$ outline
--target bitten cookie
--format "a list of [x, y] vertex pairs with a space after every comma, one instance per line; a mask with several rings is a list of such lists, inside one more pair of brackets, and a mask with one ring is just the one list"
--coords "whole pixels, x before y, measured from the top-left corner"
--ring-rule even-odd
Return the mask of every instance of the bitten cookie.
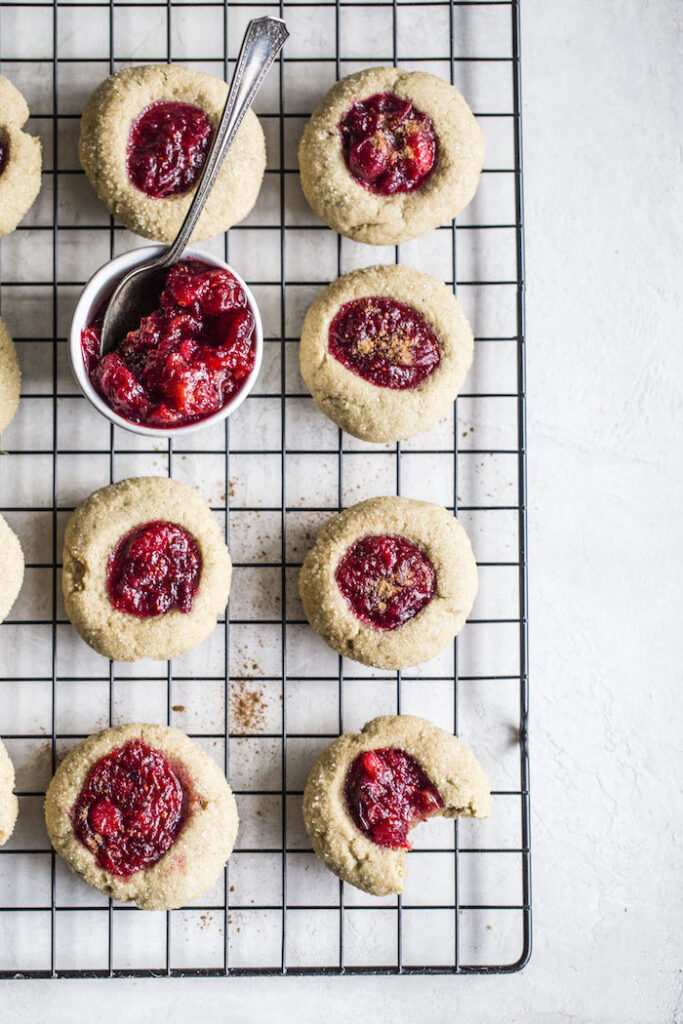
[[161, 660], [171, 659], [199, 645], [209, 636], [228, 601], [231, 576], [231, 559], [211, 510], [193, 489], [175, 480], [157, 477], [130, 478], [96, 491], [74, 511], [67, 525], [64, 544], [62, 586], [67, 614], [81, 637], [98, 652], [110, 658], [131, 661], [146, 657]]
[[13, 764], [1, 739], [0, 742], [0, 846], [4, 845], [10, 838], [14, 829], [18, 814], [18, 800], [14, 793], [15, 775]]
[[13, 231], [32, 205], [40, 189], [42, 162], [40, 140], [21, 130], [29, 116], [29, 109], [23, 96], [9, 80], [0, 75], [0, 237]]
[[484, 771], [474, 755], [454, 736], [426, 720], [409, 715], [381, 716], [366, 724], [358, 734], [344, 734], [327, 747], [312, 768], [304, 791], [303, 818], [315, 853], [332, 872], [345, 881], [377, 897], [402, 892], [406, 872], [405, 853], [411, 848], [407, 833], [415, 824], [433, 816], [486, 818], [490, 811], [490, 791]]
[[80, 742], [59, 765], [46, 794], [45, 815], [48, 834], [55, 849], [84, 881], [116, 900], [133, 901], [143, 910], [168, 910], [182, 907], [215, 884], [232, 850], [238, 830], [237, 804], [224, 776], [211, 757], [179, 730], [165, 726], [134, 723], [107, 729]]
[[[185, 217], [227, 96], [228, 85], [218, 78], [178, 65], [146, 65], [119, 70], [99, 85], [89, 99], [82, 114], [79, 149], [81, 163], [95, 191], [111, 213], [136, 234], [163, 242], [173, 241]], [[258, 196], [266, 164], [265, 137], [255, 114], [250, 110], [246, 115], [216, 181], [191, 239], [196, 242], [222, 233], [249, 214]]]
[[381, 66], [361, 71], [344, 78], [331, 88], [306, 125], [299, 148], [299, 165], [304, 195], [315, 212], [333, 229], [355, 240], [376, 245], [400, 244], [450, 221], [469, 203], [476, 190], [484, 158], [483, 137], [469, 106], [454, 86], [431, 74]]
[[476, 563], [468, 537], [459, 522], [443, 506], [399, 497], [379, 497], [360, 502], [325, 523], [303, 564], [299, 582], [300, 594], [309, 623], [334, 650], [359, 662], [384, 669], [400, 669], [426, 662], [446, 647], [463, 626], [474, 602], [478, 580]]
[[24, 576], [24, 555], [18, 538], [8, 525], [4, 518], [0, 514], [0, 623], [2, 623], [12, 609], [21, 588]]
[[15, 414], [19, 403], [21, 382], [21, 374], [14, 343], [4, 323], [0, 317], [0, 433], [9, 425]]
[[364, 440], [375, 443], [405, 439], [432, 427], [452, 406], [472, 361], [474, 344], [471, 328], [455, 296], [445, 285], [424, 274], [405, 266], [376, 266], [350, 272], [329, 285], [309, 309], [303, 325], [300, 348], [301, 373], [318, 407], [344, 430]]

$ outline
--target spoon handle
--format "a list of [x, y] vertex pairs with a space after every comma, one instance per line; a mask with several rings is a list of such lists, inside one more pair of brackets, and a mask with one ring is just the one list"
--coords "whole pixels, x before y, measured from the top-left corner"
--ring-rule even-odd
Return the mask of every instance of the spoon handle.
[[227, 153], [248, 110], [252, 104], [268, 70], [280, 51], [289, 33], [283, 20], [273, 17], [264, 17], [250, 21], [244, 37], [224, 108], [192, 202], [176, 238], [170, 247], [158, 262], [158, 266], [167, 266], [178, 260], [188, 243]]

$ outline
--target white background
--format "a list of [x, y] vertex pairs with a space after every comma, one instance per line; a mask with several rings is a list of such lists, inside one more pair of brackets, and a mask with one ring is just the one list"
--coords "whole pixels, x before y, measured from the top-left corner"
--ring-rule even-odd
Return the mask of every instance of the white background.
[[656, 1024], [683, 1020], [680, 998], [681, 930], [680, 779], [681, 597], [680, 575], [683, 546], [681, 426], [683, 335], [676, 289], [681, 277], [681, 5], [673, 0], [522, 0], [528, 299], [534, 953], [526, 971], [511, 977], [50, 982], [17, 982], [2, 986], [3, 1021], [225, 1021], [342, 1019], [491, 1022], [572, 1021]]

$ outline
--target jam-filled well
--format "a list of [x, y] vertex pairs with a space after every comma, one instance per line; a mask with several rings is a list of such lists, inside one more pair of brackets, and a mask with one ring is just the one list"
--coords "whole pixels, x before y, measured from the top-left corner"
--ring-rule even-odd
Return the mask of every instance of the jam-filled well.
[[356, 826], [373, 842], [384, 847], [409, 849], [408, 832], [416, 824], [438, 811], [444, 805], [439, 792], [415, 759], [404, 751], [396, 748], [382, 748], [363, 752], [354, 759], [347, 772], [344, 789], [348, 810]]
[[255, 320], [243, 288], [230, 271], [196, 260], [187, 260], [176, 264], [169, 269], [157, 308], [101, 359], [99, 353], [103, 313], [82, 332], [82, 350], [86, 369], [95, 388], [114, 411], [129, 421], [152, 427], [173, 428], [203, 419], [218, 411], [240, 392], [255, 365]]
[[144, 109], [131, 126], [127, 148], [127, 172], [132, 184], [151, 198], [163, 198], [184, 193], [194, 186], [200, 175], [207, 156], [213, 133], [210, 121], [203, 109], [186, 103], [158, 101]]
[[4, 130], [0, 127], [0, 176], [3, 173], [9, 160], [9, 140], [7, 135]]
[[78, 838], [94, 855], [99, 866], [114, 875], [125, 878], [156, 863], [171, 847], [179, 836], [186, 821], [191, 801], [189, 792], [181, 777], [183, 771], [171, 763], [163, 752], [152, 748], [141, 739], [134, 739], [97, 761], [91, 769], [72, 812], [73, 827]]
[[330, 353], [348, 369], [376, 386], [402, 390], [415, 388], [437, 368], [441, 359], [441, 348], [436, 334], [418, 311], [394, 299], [386, 297], [363, 297], [343, 304], [330, 324], [328, 342]]
[[335, 578], [341, 592], [358, 618], [370, 626], [385, 630], [394, 630], [417, 615], [431, 600], [436, 590], [436, 574], [432, 563], [419, 547], [402, 536], [384, 535], [369, 535], [355, 542], [343, 556], [336, 569]]
[[164, 521], [152, 521], [132, 529], [121, 538], [109, 556], [106, 583], [110, 602], [116, 610], [141, 618], [155, 617], [174, 610], [186, 613], [190, 611], [198, 590], [202, 567], [202, 557], [196, 540], [189, 532], [176, 524]]
[[415, 107], [411, 101], [391, 93], [378, 93], [364, 100], [356, 101], [339, 122], [343, 153], [348, 168], [353, 177], [368, 190], [384, 195], [411, 192], [422, 187], [434, 169], [438, 150], [437, 137], [430, 117]]

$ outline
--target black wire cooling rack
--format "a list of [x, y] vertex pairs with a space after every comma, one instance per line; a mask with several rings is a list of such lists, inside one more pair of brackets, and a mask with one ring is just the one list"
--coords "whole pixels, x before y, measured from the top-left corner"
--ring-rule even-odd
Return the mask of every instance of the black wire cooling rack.
[[[511, 972], [525, 966], [531, 945], [529, 829], [523, 227], [519, 1], [413, 2], [153, 3], [39, 3], [0, 2], [0, 70], [26, 94], [32, 113], [29, 129], [43, 140], [44, 171], [42, 195], [20, 227], [0, 243], [1, 311], [16, 341], [25, 377], [19, 414], [2, 439], [8, 454], [0, 459], [0, 508], [24, 544], [28, 565], [23, 593], [0, 633], [0, 730], [17, 768], [20, 815], [14, 838], [0, 851], [0, 977]], [[96, 82], [127, 63], [177, 60], [227, 77], [247, 19], [267, 13], [284, 17], [292, 34], [256, 105], [268, 141], [269, 165], [259, 204], [249, 219], [212, 244], [248, 279], [264, 312], [266, 357], [258, 386], [230, 423], [183, 442], [154, 445], [98, 419], [72, 382], [65, 357], [68, 323], [78, 291], [100, 263], [138, 241], [109, 219], [85, 184], [76, 153], [79, 111]], [[152, 915], [112, 903], [71, 876], [51, 850], [41, 817], [44, 789], [62, 752], [96, 728], [131, 719], [166, 721], [184, 729], [220, 759], [237, 795], [241, 834], [222, 883], [187, 910]], [[378, 251], [340, 239], [316, 220], [299, 195], [295, 146], [308, 114], [336, 78], [373, 62], [431, 70], [456, 83], [474, 108], [486, 136], [488, 157], [477, 197], [456, 223], [400, 248]], [[87, 650], [68, 625], [58, 597], [62, 535], [67, 515], [92, 489], [123, 477], [144, 472], [173, 474], [198, 486], [224, 524], [236, 567], [229, 616], [200, 650], [165, 666], [108, 664]], [[445, 657], [406, 673], [375, 672], [336, 657], [308, 630], [296, 595], [295, 574], [323, 518], [369, 494], [396, 492], [440, 501], [455, 510], [473, 539], [483, 585], [470, 622]], [[316, 412], [296, 372], [298, 330], [305, 307], [329, 280], [355, 266], [397, 260], [410, 263], [456, 286], [476, 333], [475, 363], [451, 420], [409, 443], [372, 447], [345, 436]], [[488, 823], [433, 821], [417, 830], [404, 897], [375, 900], [339, 882], [315, 860], [299, 820], [303, 782], [314, 757], [333, 737], [381, 712], [421, 712], [460, 734], [476, 749], [493, 783], [493, 813]], [[235, 720], [235, 693], [248, 695], [256, 721]]]

